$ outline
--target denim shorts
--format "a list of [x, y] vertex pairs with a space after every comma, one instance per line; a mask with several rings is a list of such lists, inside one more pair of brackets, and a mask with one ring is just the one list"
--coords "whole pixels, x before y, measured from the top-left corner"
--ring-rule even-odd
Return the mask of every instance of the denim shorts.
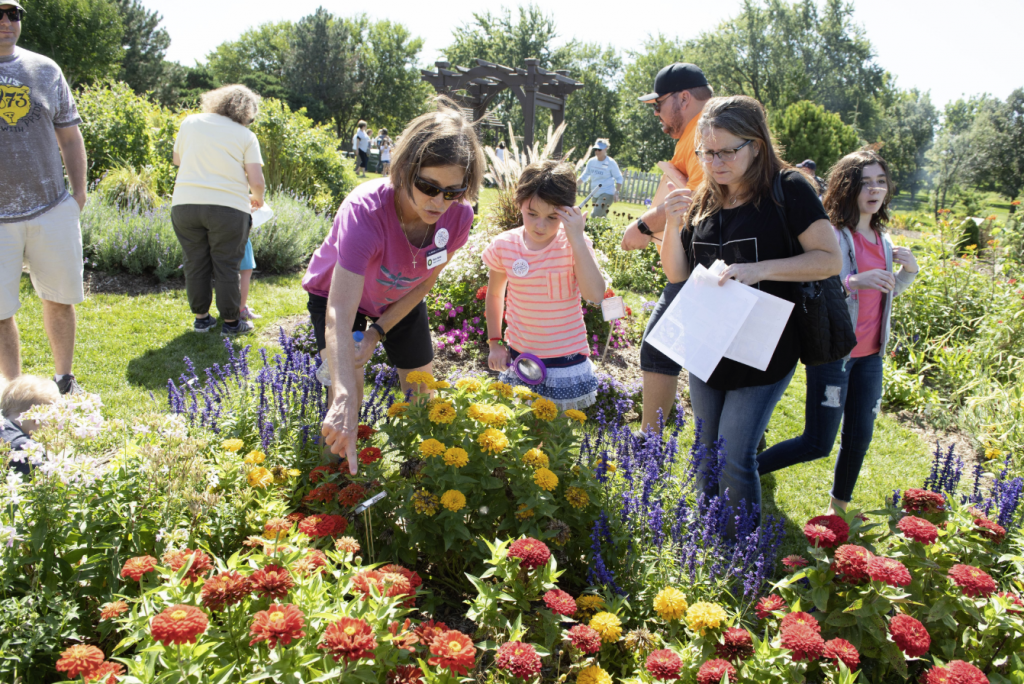
[[669, 283], [663, 291], [652, 313], [645, 330], [640, 352], [640, 366], [642, 371], [674, 376], [678, 376], [682, 370], [681, 366], [651, 345], [646, 342], [647, 337], [671, 303], [685, 284], [684, 280], [678, 283]]

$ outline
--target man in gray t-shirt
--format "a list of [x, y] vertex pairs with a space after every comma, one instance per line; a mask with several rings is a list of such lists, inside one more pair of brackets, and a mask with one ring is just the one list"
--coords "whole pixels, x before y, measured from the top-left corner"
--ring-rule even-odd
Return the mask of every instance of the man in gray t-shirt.
[[[84, 301], [82, 245], [79, 217], [86, 200], [86, 153], [79, 125], [82, 121], [60, 67], [49, 58], [17, 47], [25, 11], [17, 0], [0, 0], [0, 146], [4, 156], [0, 169], [0, 374], [11, 381], [21, 373], [19, 334], [14, 316], [20, 307], [19, 288], [23, 262], [29, 265], [32, 282], [42, 302], [43, 322], [54, 357], [56, 381], [62, 393], [79, 391], [72, 370], [76, 320], [74, 305]], [[74, 194], [69, 193], [64, 180], [65, 167]]]

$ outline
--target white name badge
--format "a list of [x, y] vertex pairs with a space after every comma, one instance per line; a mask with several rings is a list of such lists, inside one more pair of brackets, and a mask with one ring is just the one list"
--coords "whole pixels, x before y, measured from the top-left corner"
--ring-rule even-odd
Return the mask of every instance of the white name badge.
[[438, 248], [444, 249], [449, 241], [450, 237], [448, 229], [444, 228], [440, 228], [435, 232], [434, 245]]
[[447, 251], [443, 249], [434, 251], [427, 253], [426, 265], [428, 270], [446, 262], [447, 260]]
[[512, 269], [513, 274], [519, 277], [525, 277], [529, 272], [529, 264], [524, 258], [519, 258], [513, 262]]
[[601, 305], [603, 317], [605, 321], [610, 321], [622, 318], [626, 315], [624, 302], [622, 296], [615, 296], [603, 299]]

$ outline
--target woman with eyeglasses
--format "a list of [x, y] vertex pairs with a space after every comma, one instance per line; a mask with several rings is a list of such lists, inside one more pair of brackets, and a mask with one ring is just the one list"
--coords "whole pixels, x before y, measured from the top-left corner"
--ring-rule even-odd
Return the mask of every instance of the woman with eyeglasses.
[[884, 355], [889, 338], [893, 298], [909, 288], [919, 270], [916, 260], [909, 248], [894, 246], [884, 231], [888, 220], [888, 204], [893, 190], [887, 162], [874, 151], [859, 151], [842, 158], [830, 171], [824, 205], [839, 239], [843, 263], [840, 277], [848, 292], [848, 309], [856, 330], [857, 344], [849, 356], [831, 363], [808, 367], [804, 433], [800, 436], [777, 444], [758, 455], [759, 473], [763, 475], [792, 465], [830, 456], [841, 423], [842, 431], [828, 513], [846, 509], [854, 490], [864, 458], [872, 440], [874, 423], [881, 405]]
[[[322, 432], [333, 453], [347, 455], [351, 473], [356, 473], [355, 442], [364, 384], [362, 366], [369, 360], [378, 342], [382, 341], [389, 363], [397, 368], [403, 391], [428, 389], [406, 382], [411, 371], [432, 372], [433, 346], [424, 299], [453, 254], [467, 242], [474, 216], [471, 203], [476, 200], [484, 171], [484, 158], [475, 131], [454, 103], [440, 96], [436, 110], [416, 118], [404, 129], [392, 158], [390, 176], [358, 185], [343, 201], [327, 238], [311, 259], [303, 283], [323, 365], [318, 376], [333, 392]], [[365, 330], [365, 337], [356, 348], [351, 332]]]
[[[713, 97], [705, 106], [697, 126], [697, 152], [704, 166], [704, 179], [691, 198], [689, 189], [673, 189], [667, 200], [667, 228], [661, 259], [670, 282], [684, 282], [699, 263], [708, 268], [719, 258], [727, 264], [719, 283], [732, 279], [795, 303], [797, 291], [792, 283], [822, 279], [839, 273], [842, 262], [836, 238], [814, 187], [781, 159], [772, 141], [763, 106], [751, 97]], [[690, 397], [695, 417], [702, 424], [701, 441], [710, 448], [720, 437], [724, 439], [725, 465], [716, 487], [706, 477], [703, 484], [708, 495], [728, 493], [730, 503], [738, 513], [741, 505], [761, 507], [761, 495], [756, 448], [775, 407], [794, 373], [800, 350], [795, 320], [790, 318], [765, 371], [723, 357], [706, 383], [691, 373], [689, 377]], [[773, 199], [773, 180], [782, 173], [784, 212]]]

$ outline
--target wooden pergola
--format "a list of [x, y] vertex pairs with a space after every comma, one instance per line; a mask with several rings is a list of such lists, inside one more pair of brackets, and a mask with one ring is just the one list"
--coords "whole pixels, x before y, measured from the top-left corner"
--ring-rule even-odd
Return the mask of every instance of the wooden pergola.
[[[540, 67], [538, 59], [525, 59], [526, 68], [514, 68], [496, 64], [480, 59], [476, 59], [477, 66], [472, 68], [458, 66], [452, 67], [448, 61], [436, 61], [437, 71], [421, 70], [423, 80], [431, 84], [437, 93], [448, 95], [457, 101], [461, 106], [473, 110], [473, 121], [482, 121], [484, 125], [491, 127], [502, 127], [488, 108], [495, 96], [507, 88], [515, 95], [523, 109], [524, 117], [524, 147], [529, 148], [534, 142], [537, 107], [550, 109], [555, 128], [564, 121], [566, 97], [574, 91], [585, 87], [583, 83], [570, 78], [567, 70], [549, 71]], [[562, 143], [559, 139], [555, 153], [561, 154]]]

